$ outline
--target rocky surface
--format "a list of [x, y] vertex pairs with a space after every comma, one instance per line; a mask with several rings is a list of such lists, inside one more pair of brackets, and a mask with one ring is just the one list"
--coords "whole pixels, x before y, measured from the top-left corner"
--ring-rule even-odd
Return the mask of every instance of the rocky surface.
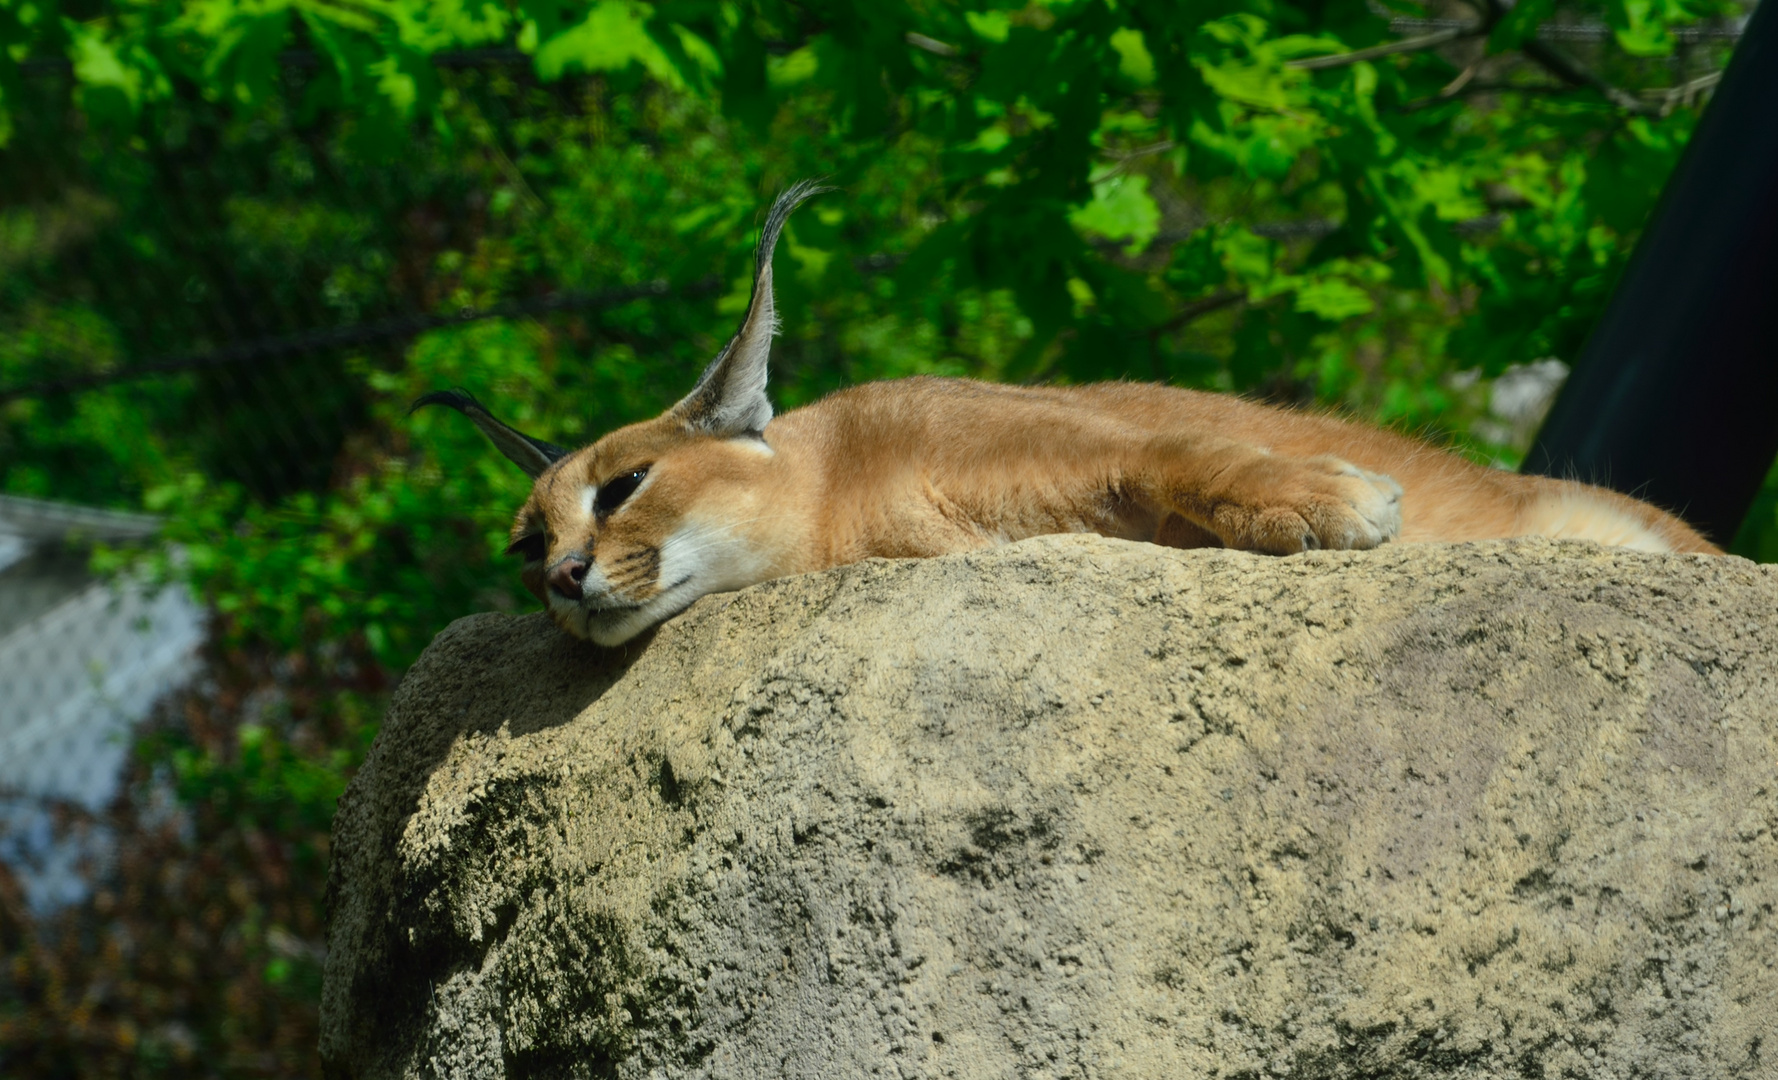
[[1062, 536], [944, 560], [872, 562], [713, 597], [622, 652], [571, 641], [540, 617], [468, 617], [443, 632], [404, 682], [336, 823], [322, 1055], [335, 1075], [715, 1077], [1773, 1077], [1778, 1067], [1778, 570], [1733, 559], [1649, 556], [1540, 541], [1271, 558]]

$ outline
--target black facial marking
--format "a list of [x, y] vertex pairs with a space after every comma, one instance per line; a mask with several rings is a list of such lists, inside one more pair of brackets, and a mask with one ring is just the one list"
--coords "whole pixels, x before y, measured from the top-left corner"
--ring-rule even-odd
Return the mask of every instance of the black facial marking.
[[626, 589], [651, 581], [658, 576], [660, 565], [660, 553], [658, 548], [650, 547], [637, 550], [616, 561], [611, 568], [608, 577], [614, 587]]
[[598, 486], [595, 498], [595, 510], [598, 516], [603, 517], [613, 513], [636, 490], [648, 473], [648, 467], [644, 466], [613, 478]]
[[506, 555], [520, 555], [527, 562], [541, 561], [545, 557], [547, 544], [544, 535], [540, 533], [531, 533], [513, 542], [506, 550]]

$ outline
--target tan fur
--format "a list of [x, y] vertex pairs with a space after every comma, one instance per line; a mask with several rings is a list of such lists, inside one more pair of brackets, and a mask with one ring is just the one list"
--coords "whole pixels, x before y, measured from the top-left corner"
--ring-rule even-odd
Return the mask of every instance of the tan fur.
[[1023, 388], [927, 377], [857, 386], [775, 419], [765, 389], [770, 341], [778, 323], [771, 290], [771, 253], [791, 211], [822, 188], [805, 182], [786, 191], [770, 209], [758, 246], [753, 297], [740, 329], [682, 401], [654, 420], [627, 426], [574, 453], [514, 432], [463, 391], [437, 391], [415, 404], [447, 404], [463, 412], [536, 483], [513, 525], [514, 550], [528, 553], [523, 579], [564, 629], [604, 644], [623, 642], [706, 594], [873, 557], [921, 557], [975, 549], [1050, 533], [1089, 532], [1180, 547], [1223, 546], [1280, 554], [1315, 548], [1363, 549], [1388, 541], [1459, 541], [1532, 535], [1589, 540], [1653, 551], [1718, 551], [1680, 520], [1640, 501], [1587, 485], [1489, 470], [1400, 435], [1313, 414], [1279, 410], [1220, 395], [1124, 382], [1065, 388]]
[[[622, 641], [708, 592], [874, 557], [918, 557], [979, 548], [1048, 533], [1089, 532], [1179, 546], [1229, 546], [1283, 554], [1315, 547], [1364, 548], [1391, 538], [1411, 542], [1545, 535], [1668, 551], [1716, 552], [1695, 530], [1653, 507], [1599, 488], [1488, 469], [1399, 435], [1322, 416], [1274, 409], [1225, 396], [1148, 385], [1109, 384], [1072, 388], [1019, 388], [948, 379], [918, 378], [858, 386], [773, 420], [758, 437], [722, 438], [688, 431], [670, 415], [624, 428], [561, 460], [543, 474], [514, 526], [514, 539], [541, 529], [548, 537], [547, 559], [532, 568], [533, 588], [566, 630], [607, 643]], [[541, 570], [564, 557], [587, 554], [609, 587], [599, 603], [570, 603], [541, 586]], [[735, 568], [694, 591], [677, 582], [692, 566], [662, 556], [677, 535], [719, 549]], [[583, 512], [581, 491], [646, 464], [646, 484], [604, 521]], [[1391, 477], [1400, 484], [1399, 527], [1390, 520]]]

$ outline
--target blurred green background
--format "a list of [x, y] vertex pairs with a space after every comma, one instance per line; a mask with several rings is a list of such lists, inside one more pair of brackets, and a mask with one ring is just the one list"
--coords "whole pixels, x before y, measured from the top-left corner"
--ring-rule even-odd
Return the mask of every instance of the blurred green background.
[[[1392, 0], [705, 1], [0, 2], [0, 491], [163, 515], [168, 545], [97, 556], [191, 584], [215, 614], [203, 677], [145, 731], [110, 823], [127, 842], [90, 900], [48, 918], [31, 914], [0, 872], [0, 1072], [10, 1076], [314, 1075], [328, 821], [394, 682], [436, 630], [470, 611], [527, 609], [503, 537], [529, 484], [458, 416], [404, 411], [421, 392], [462, 385], [529, 434], [571, 445], [670, 405], [732, 331], [748, 299], [750, 244], [774, 192], [813, 175], [838, 187], [795, 217], [777, 258], [783, 320], [771, 392], [782, 410], [857, 381], [935, 372], [1009, 381], [1157, 380], [1348, 411], [1513, 468], [1534, 435], [1539, 409], [1602, 309], [1731, 49], [1744, 8], [1733, 0], [1522, 0], [1517, 4]], [[1769, 482], [1735, 548], [1778, 559], [1778, 482]], [[172, 790], [179, 814], [149, 805]]]

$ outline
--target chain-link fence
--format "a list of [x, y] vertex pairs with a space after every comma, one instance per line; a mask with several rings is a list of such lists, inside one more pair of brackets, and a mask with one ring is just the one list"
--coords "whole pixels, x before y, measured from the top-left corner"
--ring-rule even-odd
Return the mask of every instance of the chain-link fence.
[[[26, 64], [16, 129], [0, 157], [0, 626], [0, 1000], [0, 1073], [46, 1076], [197, 1062], [200, 1047], [253, 1048], [200, 1072], [312, 1073], [328, 814], [384, 700], [385, 668], [360, 635], [304, 625], [282, 636], [256, 633], [236, 608], [193, 590], [186, 559], [223, 558], [250, 516], [293, 521], [401, 451], [371, 405], [405, 392], [390, 386], [414, 341], [432, 330], [523, 324], [584, 336], [586, 319], [627, 304], [707, 303], [716, 283], [707, 270], [674, 283], [587, 275], [584, 290], [546, 269], [466, 279], [451, 262], [476, 259], [523, 209], [495, 203], [534, 198], [514, 157], [588, 119], [591, 79], [539, 87], [516, 52], [438, 57], [441, 76], [460, 99], [452, 118], [482, 134], [409, 137], [393, 155], [345, 118], [304, 115], [302, 98], [316, 58], [299, 52], [280, 57], [287, 104], [249, 116], [196, 95], [171, 103], [149, 133], [102, 130], [81, 113], [66, 64]], [[302, 567], [255, 565], [242, 575], [302, 574]], [[195, 507], [214, 504], [240, 516], [200, 521]]]
[[[237, 121], [201, 100], [170, 111], [171, 127], [137, 139], [92, 131], [73, 109], [67, 66], [50, 61], [27, 68], [19, 126], [0, 161], [0, 423], [6, 488], [42, 497], [0, 497], [0, 858], [10, 865], [32, 910], [42, 912], [84, 896], [90, 872], [110, 859], [102, 817], [124, 777], [132, 731], [169, 691], [192, 680], [207, 626], [203, 607], [182, 584], [154, 587], [133, 575], [102, 579], [90, 567], [94, 548], [150, 542], [158, 522], [107, 507], [140, 505], [146, 491], [188, 468], [239, 485], [262, 503], [327, 486], [345, 441], [364, 425], [365, 372], [391, 360], [419, 331], [486, 313], [444, 314], [424, 283], [424, 248], [446, 240], [456, 225], [431, 207], [438, 194], [395, 162], [366, 168], [296, 122]], [[553, 296], [507, 304], [498, 314], [571, 306], [577, 298]], [[285, 75], [299, 83], [312, 56], [285, 57]]]
[[79, 899], [85, 893], [83, 867], [106, 862], [110, 838], [93, 820], [116, 796], [130, 737], [155, 702], [191, 678], [205, 623], [202, 610], [182, 587], [152, 589], [131, 581], [98, 581], [89, 568], [85, 543], [138, 541], [152, 536], [156, 522], [147, 517], [11, 496], [0, 496], [0, 686], [7, 688], [0, 700], [0, 856], [15, 869], [31, 907], [40, 911]]
[[601, 312], [659, 304], [706, 306], [720, 283], [709, 267], [658, 280], [587, 273], [588, 289], [543, 266], [477, 274], [459, 265], [483, 257], [537, 258], [513, 248], [511, 220], [536, 213], [538, 200], [517, 160], [603, 122], [605, 83], [590, 78], [539, 85], [516, 50], [491, 50], [433, 58], [454, 99], [455, 133], [404, 138], [397, 154], [346, 118], [317, 118], [302, 111], [316, 56], [292, 51], [279, 57], [287, 103], [247, 116], [197, 96], [174, 102], [148, 134], [96, 129], [79, 111], [66, 63], [28, 64], [17, 127], [0, 158], [0, 455], [7, 495], [0, 499], [0, 858], [18, 878], [28, 907], [41, 913], [84, 896], [90, 873], [110, 859], [102, 818], [128, 769], [131, 734], [172, 688], [191, 684], [210, 623], [202, 601], [176, 580], [154, 584], [143, 570], [101, 576], [92, 569], [94, 551], [156, 543], [157, 520], [134, 511], [149, 502], [175, 522], [191, 516], [182, 481], [201, 476], [207, 494], [233, 492], [236, 506], [299, 508], [386, 460], [391, 447], [369, 410], [417, 337], [439, 329], [522, 323], [581, 339]]

